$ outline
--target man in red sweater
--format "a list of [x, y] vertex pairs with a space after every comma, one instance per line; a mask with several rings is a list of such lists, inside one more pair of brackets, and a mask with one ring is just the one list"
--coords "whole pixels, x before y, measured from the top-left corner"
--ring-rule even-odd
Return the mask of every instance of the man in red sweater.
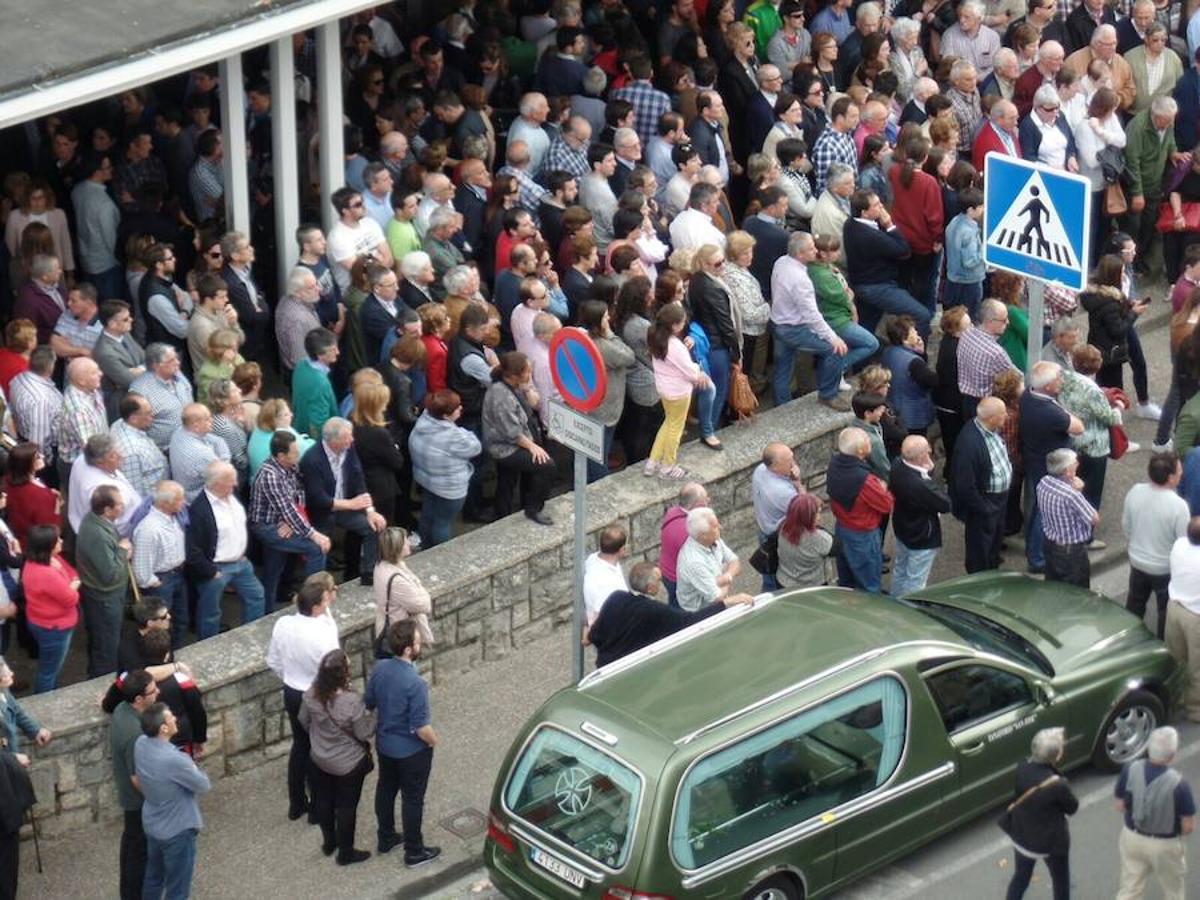
[[882, 538], [880, 527], [884, 517], [892, 513], [894, 500], [883, 481], [871, 472], [866, 460], [870, 453], [870, 439], [862, 429], [846, 428], [838, 435], [837, 450], [831, 460], [827, 474], [827, 491], [836, 521], [835, 534], [840, 544], [837, 560], [839, 585], [876, 593], [880, 593], [882, 568]]

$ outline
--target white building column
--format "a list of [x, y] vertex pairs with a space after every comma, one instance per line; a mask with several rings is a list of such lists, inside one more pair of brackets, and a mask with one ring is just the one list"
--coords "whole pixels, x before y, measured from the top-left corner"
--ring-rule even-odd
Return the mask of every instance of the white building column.
[[332, 193], [344, 185], [345, 177], [340, 31], [337, 20], [317, 27], [317, 81], [319, 112], [319, 164], [321, 199], [321, 215], [326, 234], [336, 221], [330, 199]]
[[279, 291], [281, 296], [286, 289], [287, 275], [296, 262], [298, 255], [295, 232], [299, 224], [300, 196], [294, 65], [294, 50], [291, 35], [272, 42], [270, 49], [270, 64], [272, 132], [272, 170], [274, 185], [274, 205]]
[[249, 234], [251, 225], [248, 177], [248, 162], [249, 156], [246, 137], [242, 62], [240, 54], [219, 60], [221, 120], [224, 151], [223, 164], [226, 220], [228, 228]]

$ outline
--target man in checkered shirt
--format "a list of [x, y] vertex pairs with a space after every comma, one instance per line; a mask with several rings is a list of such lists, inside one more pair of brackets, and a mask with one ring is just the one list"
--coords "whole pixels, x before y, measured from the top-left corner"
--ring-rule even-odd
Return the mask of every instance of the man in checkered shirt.
[[661, 116], [672, 109], [670, 98], [666, 93], [654, 87], [651, 80], [654, 75], [653, 65], [650, 59], [642, 54], [632, 58], [627, 64], [633, 79], [629, 84], [612, 92], [611, 99], [622, 99], [632, 103], [635, 113], [634, 127], [644, 147], [655, 136]]
[[569, 172], [578, 179], [583, 177], [591, 171], [587, 161], [586, 152], [591, 139], [592, 129], [587, 119], [580, 116], [572, 116], [563, 126], [561, 134], [555, 138], [546, 154], [544, 170], [549, 173], [558, 170]]
[[1059, 581], [1090, 588], [1090, 567], [1088, 547], [1100, 518], [1098, 511], [1083, 496], [1084, 483], [1077, 475], [1078, 459], [1074, 450], [1063, 448], [1049, 452], [1046, 459], [1047, 474], [1037, 483], [1036, 494], [1044, 534], [1045, 576], [1047, 581]]
[[965, 419], [973, 418], [979, 400], [989, 394], [995, 376], [1014, 367], [1005, 350], [999, 345], [998, 340], [1007, 328], [1008, 320], [1008, 309], [1001, 301], [987, 298], [980, 306], [980, 325], [967, 329], [960, 338], [957, 350], [958, 386], [963, 396], [963, 414]]
[[816, 181], [816, 196], [825, 190], [828, 172], [831, 165], [835, 163], [845, 164], [858, 174], [858, 159], [852, 134], [859, 122], [859, 107], [848, 97], [840, 97], [832, 104], [829, 124], [816, 140], [811, 155]]

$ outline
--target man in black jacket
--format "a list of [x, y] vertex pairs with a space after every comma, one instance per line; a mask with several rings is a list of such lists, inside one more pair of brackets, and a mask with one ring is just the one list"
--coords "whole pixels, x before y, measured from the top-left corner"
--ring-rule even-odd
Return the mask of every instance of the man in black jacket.
[[346, 532], [345, 573], [346, 581], [361, 575], [362, 586], [373, 585], [373, 572], [377, 557], [378, 533], [386, 527], [386, 519], [375, 510], [371, 496], [366, 490], [365, 475], [353, 445], [353, 430], [350, 422], [340, 417], [331, 417], [322, 426], [322, 441], [309, 448], [299, 463], [304, 487], [307, 510], [313, 527], [326, 534], [332, 534], [335, 524]]
[[772, 184], [757, 193], [761, 208], [757, 214], [746, 218], [743, 222], [743, 229], [755, 238], [756, 243], [751, 263], [750, 270], [759, 283], [765, 300], [771, 301], [771, 278], [775, 262], [788, 253], [789, 232], [783, 227], [788, 208], [788, 195], [784, 190]]
[[899, 285], [900, 265], [911, 259], [911, 249], [896, 227], [877, 194], [869, 190], [859, 188], [850, 198], [850, 217], [843, 226], [843, 246], [848, 263], [847, 276], [856, 296], [862, 326], [872, 333], [885, 313], [912, 316], [922, 338], [929, 337], [932, 312]]
[[984, 397], [979, 403], [975, 418], [963, 427], [956, 442], [951, 467], [950, 489], [952, 511], [965, 525], [966, 572], [971, 573], [998, 568], [1008, 492], [1012, 477], [1012, 465], [999, 430], [1007, 419], [1007, 411], [1003, 401], [994, 397]]
[[[220, 272], [227, 285], [228, 300], [237, 312], [239, 323], [246, 337], [241, 353], [247, 359], [265, 362], [271, 321], [271, 311], [252, 274], [252, 266], [255, 260], [255, 250], [248, 238], [239, 231], [226, 233], [221, 239], [220, 244], [226, 263]], [[270, 357], [275, 355], [273, 350]]]
[[629, 576], [630, 591], [615, 591], [605, 600], [595, 621], [584, 631], [583, 644], [595, 646], [597, 653], [596, 667], [602, 667], [687, 627], [719, 613], [732, 606], [753, 603], [753, 597], [744, 593], [729, 595], [690, 613], [656, 600], [662, 582], [660, 569], [653, 562], [643, 561], [632, 567]]
[[943, 543], [939, 515], [950, 511], [950, 500], [945, 490], [930, 478], [934, 466], [929, 443], [924, 436], [911, 435], [905, 438], [901, 446], [901, 458], [892, 465], [889, 487], [895, 498], [892, 522], [896, 540], [896, 548], [891, 587], [891, 594], [898, 597], [924, 588], [938, 550]]
[[1069, 892], [1069, 836], [1066, 818], [1078, 810], [1079, 804], [1060, 768], [1065, 751], [1065, 730], [1061, 728], [1045, 728], [1034, 734], [1030, 757], [1018, 764], [1009, 834], [1014, 844], [1014, 870], [1008, 890], [1008, 897], [1022, 897], [1028, 886], [1038, 858], [1044, 858], [1050, 873], [1055, 896], [1067, 896]]
[[265, 611], [265, 592], [246, 556], [247, 542], [246, 511], [236, 496], [237, 474], [233, 464], [216, 459], [205, 469], [205, 485], [190, 506], [186, 532], [186, 570], [197, 591], [197, 635], [201, 640], [219, 633], [221, 622], [221, 598], [226, 587], [232, 584], [243, 604], [243, 624], [261, 618]]

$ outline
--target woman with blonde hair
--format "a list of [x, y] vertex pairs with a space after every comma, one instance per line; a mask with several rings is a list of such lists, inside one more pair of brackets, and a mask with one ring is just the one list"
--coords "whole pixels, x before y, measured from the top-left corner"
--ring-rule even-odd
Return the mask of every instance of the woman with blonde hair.
[[1017, 369], [1010, 369], [997, 375], [993, 381], [992, 394], [1004, 402], [1007, 412], [1007, 417], [1000, 431], [1013, 471], [1008, 498], [1004, 532], [1006, 536], [1019, 533], [1023, 527], [1022, 496], [1024, 469], [1020, 448], [1020, 397], [1024, 390], [1024, 378]]
[[350, 419], [353, 424], [354, 445], [364, 472], [366, 487], [378, 511], [391, 524], [397, 521], [397, 504], [401, 499], [399, 485], [411, 483], [411, 478], [401, 479], [405, 469], [405, 459], [387, 419], [388, 407], [391, 401], [391, 391], [384, 383], [360, 382], [354, 393], [354, 409]]
[[429, 619], [432, 614], [432, 598], [419, 577], [407, 566], [406, 561], [413, 551], [406, 529], [392, 526], [385, 529], [379, 536], [379, 555], [374, 572], [373, 593], [376, 611], [375, 620], [375, 634], [380, 635], [397, 622], [407, 619], [413, 619], [421, 636], [422, 644], [431, 645], [435, 640]]
[[693, 264], [694, 273], [688, 287], [688, 297], [691, 317], [709, 340], [708, 370], [716, 391], [710, 420], [702, 425], [702, 444], [710, 450], [719, 451], [725, 449], [715, 433], [719, 427], [729, 394], [732, 365], [741, 365], [741, 336], [740, 315], [730, 295], [729, 289], [722, 277], [725, 264], [725, 252], [718, 246], [706, 243], [696, 251]]
[[244, 415], [244, 425], [248, 435], [252, 433], [257, 423], [259, 413], [261, 409], [261, 401], [260, 396], [263, 380], [262, 370], [258, 363], [251, 361], [247, 361], [235, 366], [231, 380], [241, 389]]
[[57, 207], [55, 193], [46, 181], [40, 178], [31, 180], [20, 193], [17, 207], [10, 212], [5, 223], [5, 243], [13, 259], [20, 258], [21, 238], [25, 229], [32, 223], [40, 223], [49, 230], [53, 255], [58, 257], [68, 281], [72, 280], [75, 267], [70, 233], [67, 218], [63, 210]]
[[280, 398], [274, 398], [264, 402], [256, 419], [256, 428], [249, 437], [248, 450], [250, 479], [252, 482], [261, 467], [270, 456], [270, 441], [275, 432], [280, 430], [289, 432], [297, 437], [301, 457], [315, 442], [306, 435], [302, 435], [292, 427], [293, 413], [287, 401]]
[[939, 383], [934, 392], [934, 404], [941, 432], [946, 461], [952, 459], [955, 443], [964, 423], [962, 411], [963, 396], [958, 386], [957, 351], [960, 338], [971, 326], [969, 314], [966, 307], [959, 305], [944, 310], [940, 322], [942, 335], [939, 345], [936, 369]]
[[743, 359], [747, 372], [758, 390], [764, 388], [768, 345], [767, 327], [771, 309], [764, 296], [758, 280], [750, 270], [755, 254], [756, 239], [746, 231], [736, 230], [728, 234], [726, 251], [728, 256], [723, 276], [741, 321]]
[[0, 388], [8, 395], [10, 383], [15, 376], [29, 369], [29, 359], [33, 350], [37, 344], [37, 326], [29, 319], [19, 318], [10, 321], [4, 329], [5, 344], [0, 349]]
[[245, 362], [239, 352], [240, 339], [238, 332], [229, 329], [221, 328], [210, 333], [207, 344], [207, 357], [195, 375], [196, 397], [208, 398], [210, 384], [221, 379], [231, 380], [235, 367]]

